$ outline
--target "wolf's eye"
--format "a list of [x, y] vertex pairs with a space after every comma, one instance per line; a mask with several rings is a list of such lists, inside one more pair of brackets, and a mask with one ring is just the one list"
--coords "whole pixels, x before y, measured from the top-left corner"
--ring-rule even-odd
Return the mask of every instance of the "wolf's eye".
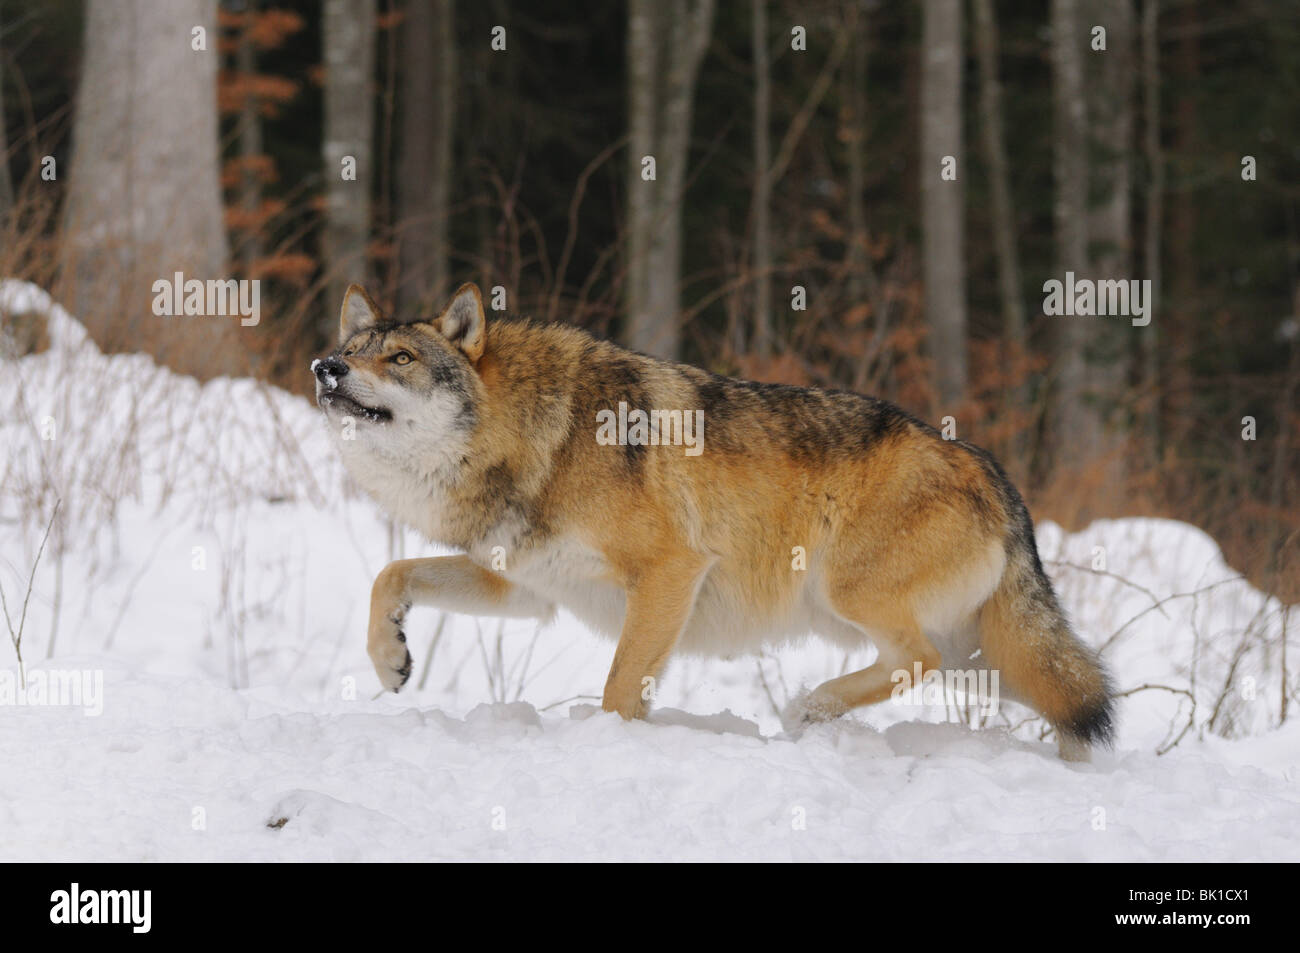
[[408, 364], [413, 360], [413, 356], [407, 351], [403, 350], [398, 352], [393, 356], [392, 361], [397, 364], [402, 365]]

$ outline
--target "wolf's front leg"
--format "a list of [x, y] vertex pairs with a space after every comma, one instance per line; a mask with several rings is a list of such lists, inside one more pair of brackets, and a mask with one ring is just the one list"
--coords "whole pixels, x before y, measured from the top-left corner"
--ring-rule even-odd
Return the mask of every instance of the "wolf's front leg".
[[368, 651], [384, 689], [399, 692], [409, 678], [413, 664], [402, 626], [411, 605], [432, 605], [444, 610], [464, 614], [532, 618], [548, 618], [553, 609], [546, 601], [517, 586], [499, 574], [482, 568], [463, 555], [457, 556], [399, 560], [391, 563], [379, 573], [372, 588], [368, 636]]
[[642, 571], [628, 588], [624, 624], [604, 691], [602, 707], [606, 711], [617, 712], [626, 719], [644, 717], [656, 678], [689, 619], [700, 584], [713, 560], [694, 553], [683, 553], [674, 558], [665, 559]]

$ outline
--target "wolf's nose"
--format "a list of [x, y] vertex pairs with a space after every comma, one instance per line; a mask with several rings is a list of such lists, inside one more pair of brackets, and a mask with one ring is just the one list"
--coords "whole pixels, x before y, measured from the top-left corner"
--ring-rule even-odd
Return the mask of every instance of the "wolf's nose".
[[347, 375], [349, 371], [347, 364], [335, 357], [330, 357], [315, 363], [314, 367], [315, 375], [322, 384], [332, 384], [339, 378]]

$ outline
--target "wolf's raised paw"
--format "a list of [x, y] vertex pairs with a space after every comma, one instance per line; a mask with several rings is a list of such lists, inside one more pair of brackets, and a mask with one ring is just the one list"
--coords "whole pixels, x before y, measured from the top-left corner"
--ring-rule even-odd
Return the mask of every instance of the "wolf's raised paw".
[[396, 638], [386, 641], [376, 648], [372, 648], [370, 654], [377, 674], [385, 690], [397, 693], [403, 688], [410, 678], [413, 668], [413, 658], [406, 647], [404, 635], [399, 631]]
[[[407, 683], [412, 672], [413, 666], [413, 659], [408, 649], [402, 667], [397, 670], [397, 674], [399, 675], [401, 680], [397, 687], [393, 689], [396, 692]], [[402, 641], [406, 641], [403, 636]]]
[[413, 659], [409, 651], [406, 651], [400, 666], [391, 666], [381, 670], [377, 664], [376, 669], [386, 690], [396, 693], [400, 692], [409, 679], [413, 668]]

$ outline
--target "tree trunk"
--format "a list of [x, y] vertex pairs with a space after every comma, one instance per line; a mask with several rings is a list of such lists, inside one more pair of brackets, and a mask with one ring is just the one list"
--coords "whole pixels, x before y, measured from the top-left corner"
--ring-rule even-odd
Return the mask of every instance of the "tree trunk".
[[[1167, 262], [1169, 268], [1167, 306], [1160, 344], [1163, 363], [1161, 383], [1162, 421], [1165, 448], [1186, 448], [1196, 416], [1193, 409], [1194, 377], [1192, 371], [1195, 333], [1201, 318], [1196, 241], [1199, 197], [1187, 171], [1182, 173], [1170, 194], [1170, 227]], [[1199, 81], [1201, 61], [1198, 3], [1188, 0], [1174, 13], [1180, 36], [1173, 60], [1174, 88], [1186, 89]], [[1200, 155], [1202, 148], [1197, 97], [1181, 95], [1173, 112], [1175, 132], [1175, 170], [1191, 165], [1190, 157]]]
[[[87, 0], [83, 59], [73, 131], [74, 150], [68, 181], [63, 259], [64, 299], [102, 344], [137, 348], [147, 341], [156, 355], [178, 370], [205, 375], [233, 370], [220, 367], [221, 348], [231, 342], [238, 317], [155, 316], [153, 283], [181, 271], [186, 279], [208, 280], [226, 278], [227, 250], [220, 186], [216, 80], [218, 61], [216, 0], [180, 0], [162, 5], [142, 0]], [[191, 49], [193, 27], [206, 29], [206, 50]]]
[[[263, 254], [260, 227], [250, 224], [262, 203], [261, 178], [255, 165], [256, 161], [263, 153], [260, 102], [251, 87], [241, 107], [239, 131], [240, 175], [240, 204], [250, 223], [241, 238], [238, 251], [242, 273], [251, 278], [255, 263]], [[258, 9], [256, 0], [250, 0], [245, 9], [243, 26], [237, 52], [238, 71], [249, 81], [255, 76], [257, 67], [255, 46], [252, 40], [252, 30]]]
[[1151, 323], [1142, 329], [1140, 354], [1142, 359], [1141, 391], [1145, 402], [1143, 417], [1148, 462], [1154, 464], [1160, 460], [1160, 379], [1157, 344], [1160, 336], [1158, 311], [1162, 293], [1161, 248], [1163, 209], [1164, 169], [1160, 135], [1160, 83], [1158, 37], [1159, 0], [1144, 0], [1142, 25], [1144, 134], [1144, 147], [1147, 169], [1144, 251], [1145, 277], [1151, 281]]
[[[4, 228], [7, 215], [14, 204], [14, 193], [9, 165], [5, 105], [3, 93], [4, 81], [4, 57], [0, 55], [0, 231]], [[4, 4], [0, 1], [0, 38], [4, 37]]]
[[874, 380], [878, 382], [887, 369], [885, 343], [889, 332], [890, 307], [869, 250], [870, 236], [865, 199], [866, 173], [868, 55], [870, 38], [864, 13], [852, 22], [852, 61], [844, 80], [845, 121], [844, 140], [848, 173], [847, 205], [850, 233], [846, 254], [850, 295], [854, 305], [865, 300], [870, 304], [873, 325], [869, 346], [865, 347], [852, 371], [853, 390], [862, 391]]
[[[654, 234], [657, 184], [643, 180], [643, 158], [653, 153], [656, 145], [657, 81], [657, 26], [654, 0], [629, 0], [628, 21], [628, 64], [629, 126], [627, 274], [628, 342], [635, 347], [654, 339], [659, 317], [650, 313], [649, 286], [650, 251]], [[667, 339], [675, 346], [672, 334]]]
[[[867, 32], [864, 26], [854, 40], [851, 65], [844, 78], [845, 125], [844, 136], [847, 171], [847, 209], [850, 226], [850, 235], [846, 251], [849, 289], [855, 305], [867, 295], [867, 270], [870, 264], [865, 199], [866, 170], [865, 161], [866, 125]], [[878, 321], [881, 315], [873, 315]]]
[[[1089, 238], [1092, 257], [1091, 278], [1128, 281], [1132, 276], [1131, 201], [1131, 164], [1136, 38], [1133, 0], [1100, 0], [1090, 9], [1107, 31], [1107, 49], [1090, 57], [1095, 72], [1086, 84], [1090, 97], [1089, 121], [1093, 135], [1095, 161], [1089, 171], [1094, 204], [1089, 210]], [[1087, 356], [1089, 381], [1087, 403], [1097, 416], [1100, 445], [1095, 449], [1106, 457], [1106, 475], [1110, 486], [1118, 486], [1123, 476], [1124, 421], [1129, 408], [1121, 406], [1121, 397], [1128, 389], [1129, 348], [1132, 333], [1141, 331], [1124, 318], [1106, 317], [1092, 322]]]
[[[921, 102], [921, 173], [924, 293], [939, 408], [944, 414], [954, 413], [967, 388], [963, 183], [965, 171], [962, 148], [962, 87], [961, 0], [929, 0], [923, 7]], [[946, 156], [957, 162], [955, 181], [940, 178]]]
[[[681, 261], [681, 205], [689, 143], [694, 90], [699, 66], [709, 41], [714, 0], [629, 0], [628, 28], [630, 159], [629, 163], [627, 300], [628, 310], [627, 340], [630, 346], [662, 358], [675, 359], [680, 347], [679, 292]], [[642, 159], [647, 156], [655, 157], [656, 179], [650, 182], [642, 179]]]
[[[1027, 327], [1017, 246], [1017, 230], [1009, 182], [1008, 162], [1003, 137], [1002, 95], [998, 67], [999, 50], [998, 29], [992, 0], [974, 0], [974, 16], [981, 89], [980, 106], [983, 144], [990, 182], [993, 227], [1003, 318], [1003, 335], [1009, 357], [1022, 360], [1028, 349]], [[1006, 405], [1013, 413], [1020, 414], [1026, 410], [1027, 400], [1025, 381], [1013, 377], [1005, 396]], [[1024, 443], [1019, 433], [1014, 442], [1019, 449]]]
[[754, 230], [753, 249], [754, 288], [753, 349], [758, 358], [765, 360], [772, 354], [771, 266], [772, 262], [770, 207], [771, 196], [770, 161], [770, 75], [767, 21], [767, 0], [752, 0], [752, 41], [755, 75], [755, 120], [754, 149], [755, 175], [753, 201]]
[[414, 317], [436, 307], [450, 292], [448, 237], [456, 76], [456, 50], [454, 40], [454, 0], [410, 0], [403, 28], [402, 133], [400, 164], [398, 223], [399, 252], [398, 309], [403, 316]]
[[[321, 311], [321, 334], [331, 341], [337, 334], [337, 315], [348, 283], [366, 283], [371, 189], [374, 180], [373, 155], [374, 98], [372, 88], [375, 57], [376, 0], [325, 0], [323, 30], [325, 76], [324, 158], [326, 183], [326, 214], [322, 241], [328, 285], [327, 298]], [[355, 179], [343, 178], [345, 156], [355, 158]]]
[[[1052, 0], [1051, 10], [1054, 116], [1054, 175], [1056, 192], [1054, 215], [1057, 249], [1058, 280], [1064, 281], [1067, 270], [1085, 278], [1088, 270], [1088, 149], [1083, 59], [1089, 36], [1082, 25], [1076, 0]], [[1056, 316], [1057, 384], [1053, 415], [1057, 465], [1075, 468], [1091, 457], [1100, 441], [1097, 415], [1084, 403], [1088, 380], [1086, 351], [1093, 328], [1090, 318]]]

